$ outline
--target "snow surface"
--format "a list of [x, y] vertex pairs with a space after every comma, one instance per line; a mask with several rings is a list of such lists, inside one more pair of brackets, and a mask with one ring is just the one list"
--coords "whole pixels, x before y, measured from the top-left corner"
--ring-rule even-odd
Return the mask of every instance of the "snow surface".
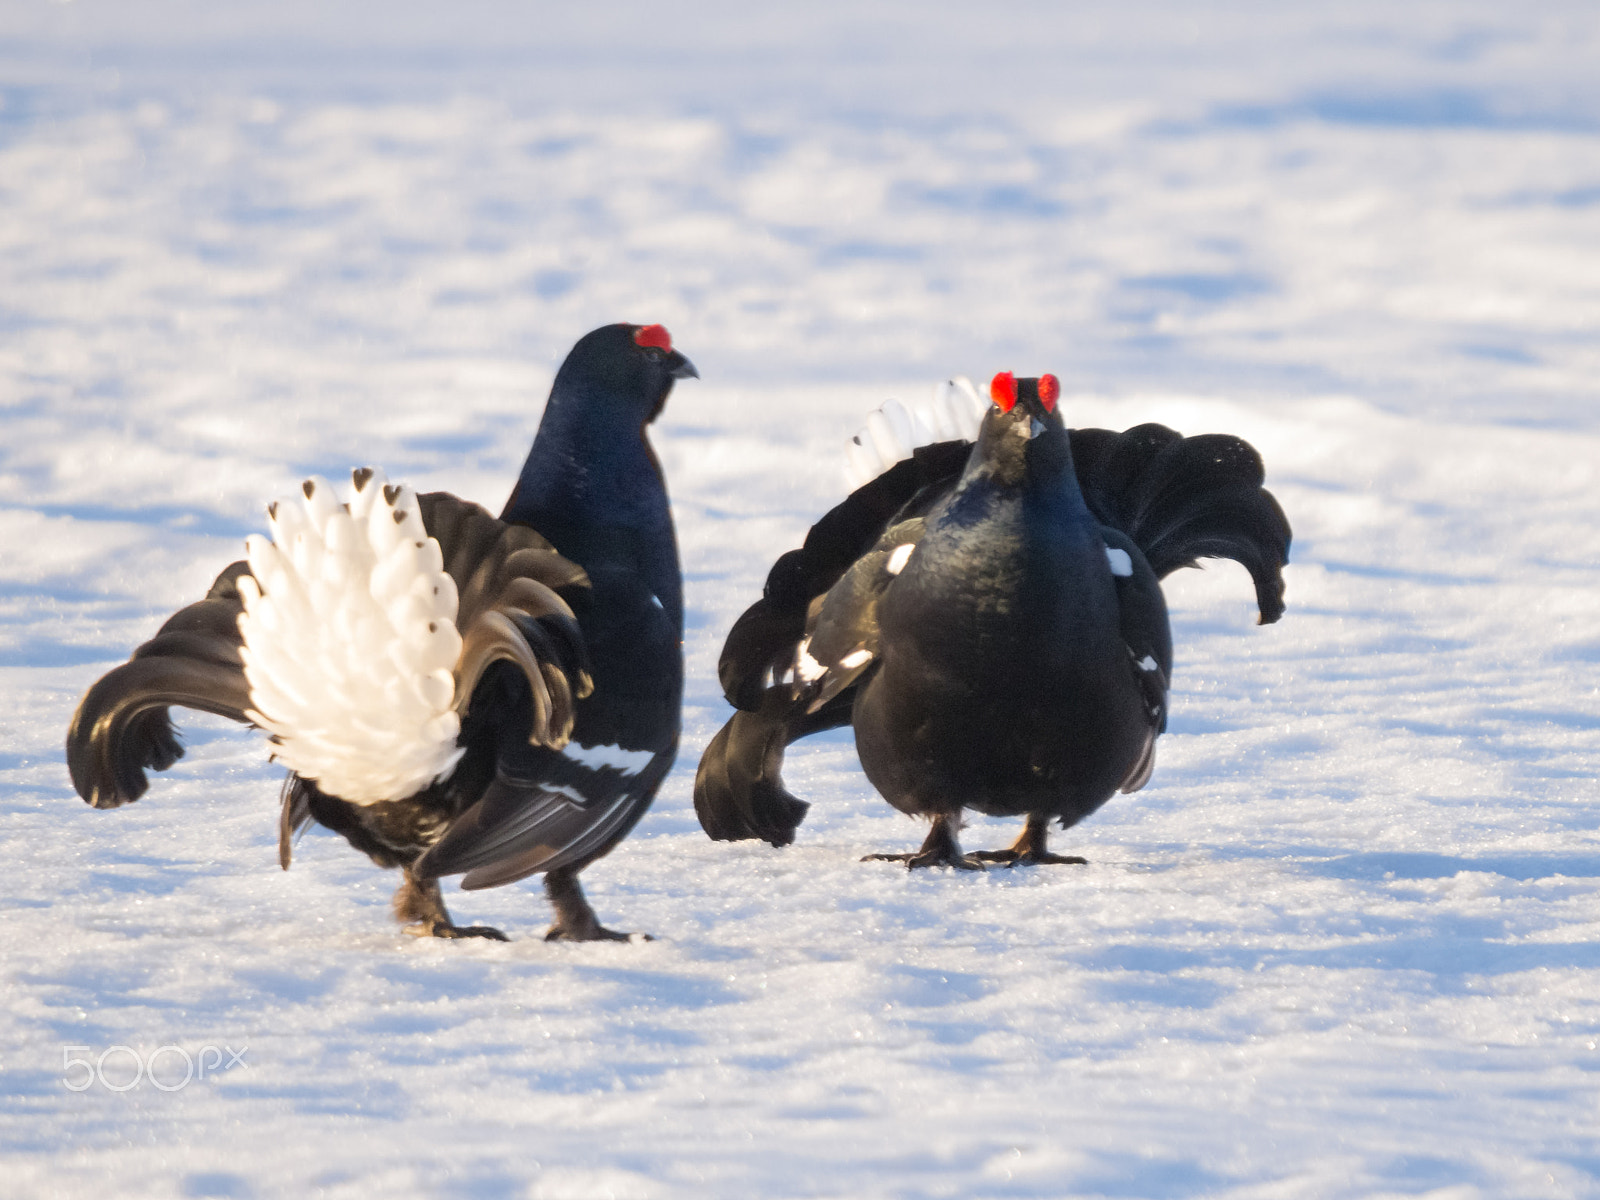
[[[811, 5], [805, 16], [730, 5], [278, 5], [10, 1], [0, 12], [0, 899], [0, 1194], [21, 1196], [1556, 1197], [1600, 1195], [1600, 388], [1600, 20], [1591, 4], [1425, 4]], [[387, 911], [393, 879], [325, 833], [306, 836], [287, 875], [274, 862], [277, 776], [256, 736], [195, 717], [188, 757], [132, 808], [96, 813], [71, 794], [60, 743], [80, 692], [236, 556], [270, 496], [359, 463], [497, 505], [512, 482], [558, 359], [587, 328], [615, 319], [664, 322], [705, 378], [679, 387], [655, 434], [675, 499], [688, 582], [686, 746], [651, 815], [584, 883], [604, 920], [660, 939], [627, 945], [549, 945], [536, 885], [448, 896], [459, 919], [505, 927], [510, 945], [405, 939]], [[696, 756], [727, 714], [713, 674], [721, 639], [779, 554], [841, 493], [847, 438], [889, 394], [916, 401], [938, 378], [1054, 370], [1071, 423], [1231, 431], [1254, 441], [1297, 532], [1284, 621], [1257, 629], [1246, 575], [1231, 564], [1169, 580], [1177, 650], [1171, 721], [1151, 784], [1053, 842], [1091, 865], [960, 875], [857, 862], [864, 852], [913, 848], [922, 832], [874, 797], [839, 735], [795, 751], [786, 778], [814, 807], [792, 848], [708, 842], [689, 802]], [[178, 1088], [66, 1089], [64, 1047], [246, 1051], [243, 1063]], [[968, 847], [1009, 843], [1016, 823], [973, 821]]]

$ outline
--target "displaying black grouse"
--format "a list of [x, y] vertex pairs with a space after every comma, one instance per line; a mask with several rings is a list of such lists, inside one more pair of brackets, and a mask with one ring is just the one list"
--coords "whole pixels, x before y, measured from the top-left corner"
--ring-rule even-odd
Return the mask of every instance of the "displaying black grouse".
[[682, 584], [667, 492], [646, 432], [678, 379], [697, 375], [662, 327], [616, 324], [593, 331], [575, 345], [556, 377], [535, 441], [501, 517], [444, 493], [416, 495], [366, 468], [354, 472], [352, 497], [341, 505], [326, 480], [308, 479], [299, 498], [269, 508], [274, 538], [251, 537], [247, 559], [224, 569], [205, 599], [182, 610], [83, 697], [67, 737], [67, 760], [78, 794], [100, 809], [133, 802], [147, 790], [146, 769], [166, 770], [183, 754], [167, 706], [188, 706], [257, 725], [270, 733], [275, 756], [291, 768], [281, 797], [280, 862], [287, 869], [294, 835], [312, 820], [337, 832], [381, 866], [403, 869], [394, 912], [419, 936], [504, 938], [496, 929], [452, 924], [437, 880], [464, 872], [464, 889], [498, 886], [541, 871], [557, 918], [548, 939], [625, 939], [601, 926], [577, 882], [580, 870], [615, 847], [644, 813], [676, 757], [682, 686]]
[[[1279, 506], [1264, 488], [1261, 459], [1246, 442], [1223, 434], [1187, 438], [1154, 423], [1125, 431], [1066, 430], [1055, 408], [1060, 386], [1053, 376], [1018, 379], [997, 375], [975, 445], [958, 439], [925, 446], [860, 488], [812, 527], [802, 547], [777, 560], [761, 599], [737, 621], [726, 642], [718, 671], [728, 699], [738, 710], [707, 748], [697, 772], [694, 803], [704, 830], [717, 841], [762, 838], [779, 847], [790, 842], [808, 806], [785, 791], [780, 775], [785, 746], [811, 733], [853, 723], [859, 758], [870, 781], [895, 808], [933, 821], [927, 840], [915, 854], [870, 855], [919, 867], [1085, 861], [1049, 854], [1045, 835], [1051, 819], [1071, 827], [1119, 791], [1135, 791], [1151, 777], [1156, 737], [1165, 729], [1173, 649], [1160, 578], [1203, 557], [1233, 558], [1251, 572], [1262, 624], [1279, 619], [1291, 530]], [[995, 816], [1027, 816], [1020, 839], [1009, 849], [964, 855], [957, 835], [965, 807]]]

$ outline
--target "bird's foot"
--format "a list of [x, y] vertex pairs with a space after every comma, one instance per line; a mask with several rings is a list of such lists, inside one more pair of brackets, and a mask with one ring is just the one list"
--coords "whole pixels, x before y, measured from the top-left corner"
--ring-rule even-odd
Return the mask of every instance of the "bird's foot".
[[403, 931], [407, 934], [416, 937], [433, 937], [449, 939], [481, 938], [494, 941], [509, 942], [509, 938], [498, 929], [486, 925], [457, 926], [447, 921], [420, 921], [404, 927]]
[[867, 855], [860, 861], [885, 861], [904, 862], [909, 870], [937, 866], [947, 866], [957, 870], [980, 871], [987, 869], [976, 856], [964, 854], [958, 841], [959, 812], [935, 814], [929, 833], [922, 846], [915, 853], [883, 853]]
[[1088, 859], [1074, 855], [1060, 855], [1048, 852], [1020, 851], [1013, 847], [1001, 850], [972, 852], [971, 857], [982, 861], [1002, 864], [1008, 867], [1023, 865], [1087, 865]]
[[561, 868], [547, 873], [545, 881], [546, 892], [555, 910], [556, 922], [546, 933], [545, 940], [578, 942], [601, 941], [654, 941], [648, 934], [613, 931], [602, 926], [597, 915], [584, 896], [577, 878], [578, 868]]
[[575, 942], [598, 941], [654, 941], [653, 936], [643, 933], [629, 933], [610, 930], [595, 922], [587, 926], [571, 927], [559, 924], [551, 927], [545, 935], [545, 941], [564, 941]]
[[511, 939], [497, 929], [484, 925], [458, 926], [452, 921], [444, 904], [438, 880], [418, 881], [406, 870], [393, 902], [395, 915], [402, 923], [403, 932], [414, 937], [433, 937], [449, 939], [479, 938], [507, 942]]
[[1029, 814], [1023, 832], [1010, 847], [999, 850], [974, 852], [973, 857], [1011, 867], [1022, 865], [1087, 865], [1087, 859], [1080, 856], [1054, 854], [1047, 850], [1049, 818], [1038, 814]]
[[877, 853], [864, 856], [860, 861], [883, 861], [902, 862], [911, 870], [938, 866], [947, 866], [958, 870], [981, 871], [986, 869], [979, 855], [962, 854], [959, 850], [948, 851], [941, 847], [931, 850], [925, 849], [909, 853]]

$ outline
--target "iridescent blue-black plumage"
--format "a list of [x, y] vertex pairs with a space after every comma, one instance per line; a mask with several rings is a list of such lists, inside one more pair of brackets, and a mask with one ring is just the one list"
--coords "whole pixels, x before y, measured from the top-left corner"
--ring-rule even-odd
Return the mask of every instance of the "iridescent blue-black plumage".
[[[1026, 379], [1014, 410], [991, 410], [977, 444], [951, 442], [925, 447], [858, 490], [814, 526], [804, 546], [777, 561], [762, 599], [734, 625], [719, 665], [725, 692], [739, 710], [711, 743], [696, 775], [696, 812], [712, 838], [790, 842], [807, 806], [785, 790], [780, 775], [784, 746], [819, 729], [853, 724], [863, 767], [891, 804], [935, 821], [927, 845], [904, 861], [972, 866], [979, 857], [1007, 861], [1059, 861], [1044, 848], [1046, 822], [1075, 823], [1120, 789], [1133, 791], [1149, 777], [1155, 737], [1164, 729], [1173, 650], [1159, 578], [1202, 557], [1234, 557], [1252, 572], [1264, 624], [1280, 617], [1290, 529], [1263, 482], [1259, 456], [1239, 439], [1216, 435], [1188, 439], [1154, 424], [1126, 431], [1067, 430]], [[1024, 836], [1009, 851], [962, 855], [954, 834], [964, 807], [999, 815], [1028, 815]]]
[[[645, 812], [675, 758], [681, 724], [682, 668], [682, 580], [665, 481], [646, 432], [679, 378], [696, 376], [692, 363], [666, 343], [665, 331], [650, 326], [641, 345], [639, 326], [613, 325], [591, 332], [575, 346], [557, 375], [539, 430], [501, 520], [537, 529], [566, 558], [584, 568], [590, 586], [573, 604], [595, 687], [576, 704], [570, 751], [560, 753], [512, 739], [503, 745], [492, 781], [482, 796], [418, 862], [415, 869], [426, 877], [465, 872], [464, 887], [491, 887], [542, 869], [554, 903], [577, 891], [576, 873], [618, 843]], [[555, 936], [609, 936], [596, 925], [579, 933], [559, 919]]]
[[598, 329], [579, 342], [557, 375], [541, 426], [501, 519], [537, 529], [565, 556], [583, 566], [592, 590], [578, 611], [597, 684], [594, 694], [580, 705], [574, 738], [583, 745], [614, 744], [628, 750], [673, 751], [680, 727], [683, 611], [682, 580], [670, 507], [661, 468], [644, 431], [662, 408], [675, 380], [696, 374], [686, 358], [672, 349], [634, 346], [632, 326], [620, 325]]
[[[621, 938], [600, 925], [577, 883], [578, 872], [616, 845], [646, 810], [677, 751], [681, 689], [681, 580], [665, 485], [645, 433], [677, 379], [695, 372], [660, 327], [619, 324], [598, 329], [577, 342], [558, 373], [537, 437], [502, 517], [440, 492], [417, 497], [426, 531], [440, 543], [446, 569], [458, 588], [464, 645], [457, 675], [472, 682], [459, 740], [463, 755], [448, 775], [417, 793], [377, 803], [353, 804], [291, 774], [284, 787], [279, 856], [287, 867], [294, 834], [311, 820], [334, 830], [380, 865], [404, 869], [395, 912], [416, 932], [448, 937], [500, 935], [490, 928], [454, 926], [443, 905], [438, 879], [463, 872], [465, 888], [496, 886], [542, 871], [557, 916], [550, 938]], [[164, 770], [183, 753], [167, 714], [170, 705], [195, 707], [245, 721], [251, 693], [241, 665], [236, 580], [248, 567], [240, 562], [225, 570], [206, 599], [176, 614], [153, 640], [88, 691], [68, 734], [68, 762], [79, 794], [101, 808], [135, 800], [145, 791], [147, 769]], [[565, 747], [530, 743], [531, 730], [571, 728]]]

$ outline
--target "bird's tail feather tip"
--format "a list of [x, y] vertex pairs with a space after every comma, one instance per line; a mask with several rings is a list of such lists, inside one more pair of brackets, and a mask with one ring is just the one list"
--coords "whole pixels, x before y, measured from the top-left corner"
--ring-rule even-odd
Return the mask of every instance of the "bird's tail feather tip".
[[738, 711], [706, 748], [697, 772], [694, 791], [695, 810], [703, 829], [713, 841], [763, 840], [777, 848], [791, 843], [810, 806], [785, 789], [780, 775], [784, 749], [791, 733], [780, 703], [757, 713]]
[[194, 638], [165, 632], [136, 651], [136, 657], [105, 675], [88, 690], [75, 713], [66, 741], [66, 754], [70, 776], [79, 795], [94, 808], [114, 808], [138, 800], [148, 788], [147, 770], [165, 771], [185, 753], [169, 715], [169, 705], [188, 707], [245, 722], [249, 696], [239, 666], [216, 659], [227, 657], [220, 651], [208, 660], [188, 653]]

